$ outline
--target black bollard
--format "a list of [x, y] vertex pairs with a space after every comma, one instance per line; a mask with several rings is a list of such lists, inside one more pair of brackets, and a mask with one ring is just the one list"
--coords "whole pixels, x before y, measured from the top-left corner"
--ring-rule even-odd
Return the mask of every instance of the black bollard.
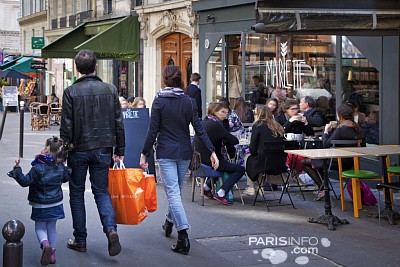
[[21, 221], [17, 220], [9, 220], [3, 227], [2, 232], [3, 236], [6, 241], [3, 246], [3, 267], [23, 267], [23, 243], [21, 240], [25, 233], [25, 229], [24, 225]]
[[7, 101], [5, 106], [4, 109], [3, 117], [2, 122], [0, 128], [0, 141], [2, 138], [2, 136], [4, 128], [6, 117], [8, 109], [8, 101]]
[[24, 101], [20, 101], [20, 130], [19, 147], [19, 157], [22, 158], [23, 158], [23, 143], [24, 125]]

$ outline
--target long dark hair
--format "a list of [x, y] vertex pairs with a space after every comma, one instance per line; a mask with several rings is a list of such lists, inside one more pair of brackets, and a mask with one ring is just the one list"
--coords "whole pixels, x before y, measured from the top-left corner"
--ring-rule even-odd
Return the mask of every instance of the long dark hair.
[[338, 107], [337, 112], [340, 121], [348, 121], [352, 122], [353, 125], [351, 126], [358, 132], [359, 132], [361, 128], [360, 127], [354, 120], [354, 112], [353, 108], [346, 104], [342, 104], [342, 105]]
[[178, 66], [172, 65], [166, 65], [163, 72], [163, 79], [166, 86], [169, 87], [179, 88], [183, 89], [182, 73], [181, 72]]
[[240, 98], [237, 98], [235, 103], [234, 110], [235, 112], [238, 116], [241, 121], [246, 121], [247, 114], [249, 110], [249, 108], [247, 104], [243, 98], [242, 97], [238, 97]]

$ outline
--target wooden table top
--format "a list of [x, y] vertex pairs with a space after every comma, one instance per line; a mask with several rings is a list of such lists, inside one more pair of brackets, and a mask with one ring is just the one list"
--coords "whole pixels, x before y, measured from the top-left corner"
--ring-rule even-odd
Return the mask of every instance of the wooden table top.
[[393, 155], [400, 154], [400, 145], [377, 145], [379, 146], [363, 147], [348, 147], [340, 148], [340, 150], [343, 150], [355, 152], [366, 155], [378, 156]]
[[342, 158], [361, 157], [366, 155], [352, 151], [343, 150], [339, 149], [329, 148], [327, 149], [311, 149], [289, 150], [285, 150], [286, 153], [294, 154], [312, 159], [321, 159], [338, 158]]

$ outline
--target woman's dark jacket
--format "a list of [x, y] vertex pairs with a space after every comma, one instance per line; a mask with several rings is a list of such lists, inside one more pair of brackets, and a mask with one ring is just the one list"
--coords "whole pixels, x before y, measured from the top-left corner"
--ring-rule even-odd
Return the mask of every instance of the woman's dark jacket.
[[214, 150], [214, 148], [201, 124], [198, 114], [197, 107], [195, 100], [185, 95], [168, 95], [156, 97], [152, 103], [151, 118], [148, 132], [143, 146], [142, 153], [148, 157], [153, 147], [154, 142], [157, 140], [156, 153], [158, 159], [167, 159], [190, 160], [192, 156], [192, 149], [189, 128], [189, 124], [191, 123], [196, 133], [201, 139], [201, 145], [210, 155]]
[[[223, 145], [227, 146], [227, 151], [231, 153], [228, 155], [232, 158], [235, 156], [234, 153], [235, 152], [234, 145], [238, 144], [239, 140], [234, 136], [223, 126], [222, 122], [213, 120], [205, 117], [202, 124], [211, 142], [215, 148], [215, 152], [219, 160], [220, 160], [218, 169], [224, 169], [227, 162], [224, 157], [221, 150]], [[211, 166], [210, 157], [211, 153], [200, 141], [199, 137], [196, 132], [194, 140], [194, 144], [197, 151], [200, 153], [202, 162], [204, 164]]]
[[265, 148], [265, 142], [283, 142], [283, 138], [279, 136], [274, 137], [272, 131], [264, 124], [253, 124], [252, 129], [251, 141], [249, 147], [250, 153], [251, 155], [247, 158], [246, 167], [246, 171], [249, 177], [252, 179], [259, 176], [257, 175], [264, 172], [265, 162], [264, 150]]
[[50, 204], [60, 202], [63, 198], [63, 193], [61, 187], [62, 183], [68, 182], [70, 178], [70, 169], [61, 162], [56, 165], [54, 161], [48, 161], [39, 155], [40, 160], [36, 160], [32, 163], [32, 167], [28, 174], [24, 175], [20, 166], [16, 166], [12, 171], [14, 179], [22, 186], [25, 187], [29, 186], [28, 200], [35, 203], [44, 204]]
[[[323, 134], [322, 139], [324, 147], [327, 148], [331, 147], [331, 140], [361, 140], [360, 145], [362, 146], [366, 146], [365, 139], [365, 134], [361, 128], [358, 132], [354, 126], [355, 122], [351, 122], [348, 124], [342, 124], [337, 127], [332, 133], [328, 134]], [[343, 170], [348, 170], [354, 168], [353, 159], [351, 158], [342, 158], [342, 166]], [[335, 158], [332, 163], [333, 169], [337, 169], [337, 161]], [[321, 168], [323, 164], [318, 164], [316, 167]]]
[[291, 122], [286, 118], [285, 113], [281, 114], [276, 117], [276, 121], [282, 125], [286, 133], [303, 134], [303, 133], [307, 136], [314, 136], [314, 132], [313, 129], [309, 123], [306, 126], [303, 122], [299, 121], [295, 121]]

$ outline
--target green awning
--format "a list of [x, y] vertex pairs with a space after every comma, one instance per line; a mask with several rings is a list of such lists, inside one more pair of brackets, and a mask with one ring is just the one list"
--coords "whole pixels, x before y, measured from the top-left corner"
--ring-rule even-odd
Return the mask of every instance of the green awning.
[[18, 59], [16, 63], [13, 65], [5, 69], [5, 70], [10, 69], [12, 69], [19, 72], [24, 73], [35, 72], [35, 70], [32, 70], [30, 67], [30, 63], [32, 62], [33, 58], [31, 57], [23, 57], [19, 59]]
[[122, 19], [116, 19], [84, 23], [46, 46], [42, 50], [42, 58], [74, 58], [79, 50], [86, 49], [93, 50], [98, 58], [111, 58], [130, 61], [139, 61], [139, 24], [137, 16], [129, 16]]
[[18, 60], [22, 58], [22, 56], [19, 57], [15, 59], [0, 66], [0, 70], [4, 70], [16, 64]]
[[91, 36], [84, 35], [84, 29], [85, 24], [82, 24], [75, 28], [71, 31], [63, 35], [44, 47], [41, 51], [41, 56], [44, 58], [74, 58], [78, 52], [73, 48], [87, 40], [90, 39]]
[[86, 49], [94, 51], [101, 58], [114, 58], [129, 61], [138, 61], [140, 52], [139, 41], [139, 23], [137, 17], [132, 16], [128, 16], [83, 43], [74, 48], [77, 50]]

